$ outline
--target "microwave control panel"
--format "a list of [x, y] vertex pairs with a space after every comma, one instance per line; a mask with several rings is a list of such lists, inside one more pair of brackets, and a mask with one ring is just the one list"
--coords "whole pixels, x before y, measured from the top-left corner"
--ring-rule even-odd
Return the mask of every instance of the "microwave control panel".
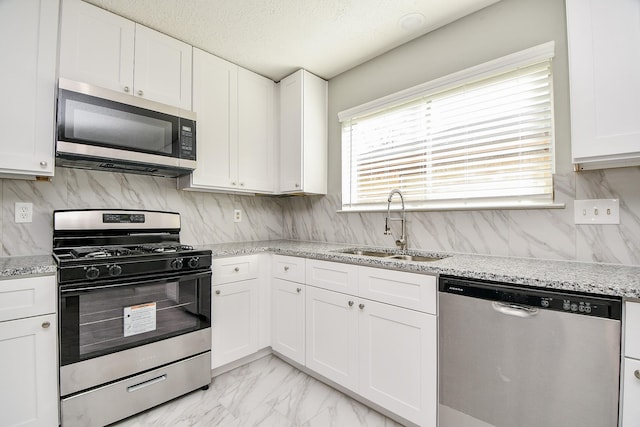
[[196, 159], [194, 138], [195, 134], [195, 121], [181, 119], [180, 124], [180, 155], [179, 157], [183, 159], [194, 160]]

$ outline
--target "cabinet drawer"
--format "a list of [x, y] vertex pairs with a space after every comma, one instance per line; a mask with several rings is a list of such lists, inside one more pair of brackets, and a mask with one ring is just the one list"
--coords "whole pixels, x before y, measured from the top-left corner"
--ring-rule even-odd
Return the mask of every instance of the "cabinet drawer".
[[625, 345], [625, 356], [640, 359], [640, 303], [634, 302], [625, 302], [625, 335], [624, 339]]
[[358, 296], [389, 304], [433, 314], [437, 314], [437, 292], [436, 277], [434, 276], [368, 267], [360, 267], [358, 281]]
[[217, 258], [212, 260], [212, 284], [215, 285], [226, 283], [230, 283], [245, 280], [257, 278], [258, 274], [258, 259], [257, 255], [250, 255], [246, 256], [242, 256], [226, 258]]
[[0, 321], [9, 320], [56, 312], [56, 281], [55, 276], [42, 276], [17, 279], [0, 280]]
[[356, 295], [357, 290], [358, 268], [356, 265], [317, 260], [307, 259], [306, 264], [306, 284], [319, 287], [324, 289]]
[[281, 279], [300, 283], [304, 283], [305, 279], [305, 258], [278, 255], [273, 256], [272, 269], [272, 276]]

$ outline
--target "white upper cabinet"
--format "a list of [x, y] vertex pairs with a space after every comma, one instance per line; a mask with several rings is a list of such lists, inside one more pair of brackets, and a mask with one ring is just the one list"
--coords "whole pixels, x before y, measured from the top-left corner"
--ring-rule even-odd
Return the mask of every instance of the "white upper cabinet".
[[573, 162], [580, 165], [581, 169], [636, 165], [640, 163], [640, 76], [640, 20], [640, 3], [636, 0], [567, 0], [566, 5], [569, 55], [572, 153]]
[[198, 168], [191, 174], [179, 178], [179, 187], [186, 189], [224, 192], [273, 193], [275, 189], [274, 169], [275, 157], [275, 140], [274, 111], [275, 85], [272, 81], [194, 47], [193, 72], [193, 110], [197, 115], [197, 150]]
[[0, 123], [4, 129], [2, 141], [0, 145], [0, 174], [16, 178], [39, 176], [52, 176], [54, 172], [55, 102], [58, 20], [59, 1], [55, 0], [1, 0], [0, 5], [0, 54], [5, 62], [0, 69], [0, 78], [4, 84], [0, 101]]
[[295, 193], [326, 194], [327, 190], [327, 82], [304, 70], [300, 70], [280, 81], [279, 85], [280, 99], [280, 157], [279, 192], [284, 193]]
[[239, 67], [238, 72], [238, 140], [237, 151], [238, 159], [238, 178], [237, 185], [242, 190], [270, 193], [275, 191], [274, 165], [275, 161], [275, 82], [245, 69]]
[[83, 82], [186, 109], [191, 111], [191, 78], [192, 46], [79, 0], [64, 0], [62, 13], [60, 59], [60, 76], [73, 80]]
[[179, 178], [180, 186], [195, 189], [222, 188], [229, 187], [236, 178], [237, 173], [236, 162], [230, 161], [236, 150], [231, 146], [236, 144], [237, 138], [237, 66], [199, 49], [193, 48], [193, 111], [197, 113], [196, 130], [196, 156], [199, 166], [192, 174]]

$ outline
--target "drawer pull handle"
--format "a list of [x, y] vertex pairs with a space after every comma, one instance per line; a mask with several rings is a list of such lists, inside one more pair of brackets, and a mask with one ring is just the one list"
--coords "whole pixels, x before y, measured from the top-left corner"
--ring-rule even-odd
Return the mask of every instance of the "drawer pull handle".
[[301, 292], [301, 288], [297, 287], [299, 288], [296, 288], [296, 292], [299, 293]]
[[235, 267], [234, 270], [235, 272], [239, 272], [240, 271], [239, 267]]
[[284, 266], [284, 271], [288, 271], [289, 270], [289, 266]]
[[365, 308], [365, 305], [361, 303], [360, 305], [359, 303], [359, 307], [361, 310]]
[[41, 326], [42, 326], [42, 328], [46, 329], [50, 327], [50, 322], [48, 321], [44, 321], [46, 322], [43, 322]]
[[351, 308], [354, 304], [354, 301], [348, 301], [349, 308], [350, 306]]
[[220, 295], [221, 291], [220, 290], [216, 290], [215, 293], [216, 295]]
[[640, 370], [635, 370], [634, 375], [637, 379], [640, 379]]
[[167, 379], [167, 375], [166, 374], [143, 382], [132, 386], [127, 387], [127, 392], [133, 392], [138, 390], [152, 385], [166, 380]]

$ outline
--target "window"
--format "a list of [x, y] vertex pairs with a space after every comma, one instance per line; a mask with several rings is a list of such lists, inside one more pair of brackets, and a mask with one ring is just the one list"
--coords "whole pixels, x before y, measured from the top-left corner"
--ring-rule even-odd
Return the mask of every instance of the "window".
[[390, 96], [341, 113], [339, 117], [342, 123], [343, 210], [362, 210], [386, 207], [388, 193], [395, 187], [401, 190], [411, 208], [502, 207], [552, 203], [554, 163], [552, 71], [553, 43], [548, 43]]

